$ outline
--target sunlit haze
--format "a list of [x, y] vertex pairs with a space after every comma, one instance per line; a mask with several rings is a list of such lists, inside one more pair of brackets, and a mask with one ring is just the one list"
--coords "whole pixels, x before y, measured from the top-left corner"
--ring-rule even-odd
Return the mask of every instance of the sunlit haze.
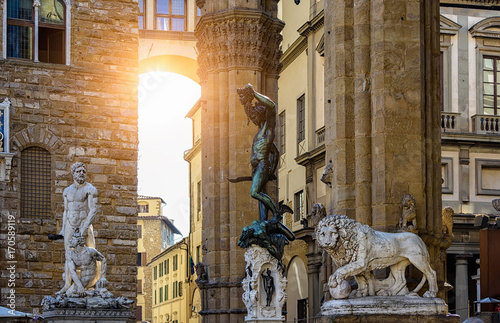
[[165, 72], [152, 72], [140, 75], [140, 80], [138, 92], [139, 102], [139, 131], [138, 194], [142, 195], [162, 197], [166, 204], [163, 209], [163, 214], [174, 221], [175, 226], [187, 237], [189, 231], [189, 165], [183, 158], [184, 152], [192, 147], [192, 120], [184, 117], [200, 97], [200, 85], [188, 78], [177, 74]]

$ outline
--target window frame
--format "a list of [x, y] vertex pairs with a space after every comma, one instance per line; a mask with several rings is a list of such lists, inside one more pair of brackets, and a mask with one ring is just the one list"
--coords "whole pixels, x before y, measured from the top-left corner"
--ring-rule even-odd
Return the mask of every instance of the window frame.
[[138, 213], [149, 213], [149, 203], [146, 202], [146, 204], [139, 204], [137, 205], [137, 209]]
[[[139, 13], [138, 17], [142, 17], [142, 27], [139, 22], [139, 30], [143, 29], [147, 29], [146, 16], [145, 12], [146, 12], [147, 5], [147, 1], [145, 0], [139, 0], [138, 7], [139, 5]], [[140, 1], [142, 1], [142, 13], [141, 10]]]
[[[500, 53], [497, 55], [485, 54], [481, 55], [480, 59], [481, 69], [481, 96], [480, 94], [481, 102], [481, 109], [483, 115], [496, 116], [500, 116], [500, 102], [499, 98], [500, 96], [500, 92], [498, 89], [500, 86], [500, 79], [497, 74], [500, 74]], [[484, 100], [485, 92], [485, 78], [484, 80], [485, 65], [484, 63], [485, 59], [492, 59], [493, 61], [493, 107], [487, 107], [487, 109], [493, 109], [493, 114], [485, 114], [485, 104]]]
[[[195, 4], [194, 21], [194, 27], [196, 28], [197, 23], [198, 23], [201, 18], [201, 8], [200, 8]], [[200, 11], [200, 15], [198, 15], [198, 10]]]
[[[299, 221], [303, 218], [305, 203], [304, 204], [305, 197], [304, 190], [302, 189], [294, 193], [294, 222], [301, 222]], [[298, 201], [298, 197], [300, 197], [300, 202]]]
[[286, 153], [286, 110], [284, 110], [278, 115], [279, 143], [279, 153], [282, 155]]
[[[20, 159], [20, 174], [21, 184], [19, 192], [20, 196], [19, 206], [21, 218], [34, 220], [37, 219], [50, 219], [54, 216], [51, 211], [53, 201], [52, 196], [54, 188], [53, 185], [52, 171], [53, 167], [53, 157], [49, 150], [39, 146], [33, 145], [34, 146], [29, 146], [22, 149]], [[48, 186], [48, 201], [46, 200], [42, 201], [44, 205], [48, 204], [49, 209], [46, 214], [40, 215], [32, 215], [32, 212], [25, 213], [25, 208], [30, 209], [30, 210], [40, 204], [40, 199], [36, 198], [32, 200], [29, 193], [34, 190], [38, 193], [40, 192], [39, 182], [28, 182], [28, 180], [33, 181], [39, 180], [41, 175], [45, 181], [42, 185], [45, 187]], [[48, 165], [44, 165], [47, 171], [43, 174], [34, 174], [25, 169], [27, 160], [26, 157], [30, 151], [42, 153], [48, 158]], [[36, 164], [37, 160], [33, 160], [32, 162], [37, 170], [40, 170], [41, 166]], [[26, 184], [28, 187], [28, 196], [24, 196], [25, 192], [24, 188]], [[30, 173], [30, 177], [26, 178], [23, 175]], [[35, 188], [29, 189], [32, 185]], [[26, 202], [24, 198], [28, 199]], [[25, 205], [27, 202], [28, 206]]]
[[196, 191], [197, 196], [196, 198], [197, 208], [196, 212], [197, 216], [197, 221], [201, 221], [200, 220], [202, 205], [202, 187], [201, 180], [197, 182], [197, 193]]
[[487, 168], [494, 169], [500, 169], [500, 160], [490, 159], [477, 158], [475, 161], [475, 167], [476, 169], [475, 173], [476, 189], [476, 195], [500, 196], [500, 189], [484, 188], [483, 186], [482, 173], [483, 169]]
[[305, 94], [302, 94], [297, 100], [297, 142], [298, 144], [303, 141], [306, 137], [305, 132], [305, 124], [306, 120], [305, 111]]
[[[182, 15], [176, 15], [172, 14], [172, 6], [173, 0], [168, 0], [169, 6], [169, 14], [159, 14], [158, 11], [158, 1], [160, 0], [154, 0], [154, 29], [157, 30], [171, 32], [186, 32], [188, 27], [187, 21], [188, 19], [188, 15], [187, 13], [188, 9], [187, 4], [187, 0], [182, 0], [184, 4], [184, 14]], [[172, 30], [172, 20], [176, 18], [180, 18], [184, 19], [184, 27], [182, 31], [174, 30]], [[169, 23], [169, 29], [167, 30], [162, 29], [158, 29], [158, 18], [167, 18]]]
[[[64, 31], [63, 40], [63, 61], [60, 65], [70, 65], [71, 59], [71, 5], [70, 0], [61, 0], [65, 6], [64, 11], [64, 24], [61, 26], [57, 24], [44, 23], [40, 23], [38, 17], [38, 6], [35, 6], [36, 3], [32, 1], [33, 5], [33, 13], [31, 23], [23, 22], [19, 22], [19, 24], [12, 24], [13, 18], [7, 18], [8, 13], [7, 10], [7, 4], [8, 0], [3, 0], [2, 35], [2, 55], [3, 59], [12, 59], [22, 61], [28, 61], [41, 62], [38, 60], [39, 44], [40, 37], [39, 32], [40, 28], [44, 28], [59, 29]], [[27, 24], [33, 27], [32, 36], [32, 59], [27, 59], [11, 57], [7, 57], [7, 24], [14, 25], [20, 25]], [[60, 64], [56, 63], [43, 62], [41, 63], [54, 64]], [[11, 23], [7, 23], [9, 19]], [[15, 21], [19, 19], [14, 19]]]

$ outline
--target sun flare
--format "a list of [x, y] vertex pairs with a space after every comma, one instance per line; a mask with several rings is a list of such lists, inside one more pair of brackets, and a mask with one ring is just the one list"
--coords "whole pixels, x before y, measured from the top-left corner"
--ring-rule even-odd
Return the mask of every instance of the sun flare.
[[183, 158], [183, 153], [192, 147], [192, 123], [185, 116], [200, 97], [201, 90], [199, 84], [179, 74], [164, 72], [141, 73], [138, 91], [139, 107], [139, 130], [138, 193], [143, 195], [163, 197], [167, 204], [163, 211], [163, 215], [176, 220], [175, 224], [185, 236], [189, 231], [189, 169], [188, 164]]

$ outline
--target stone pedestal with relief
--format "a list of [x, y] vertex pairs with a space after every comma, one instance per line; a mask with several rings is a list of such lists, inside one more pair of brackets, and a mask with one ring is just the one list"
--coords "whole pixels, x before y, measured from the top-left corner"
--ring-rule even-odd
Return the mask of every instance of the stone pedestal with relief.
[[287, 281], [284, 275], [284, 268], [282, 264], [265, 249], [256, 245], [252, 245], [245, 251], [246, 269], [246, 275], [242, 282], [244, 292], [243, 299], [247, 309], [247, 314], [245, 318], [245, 322], [257, 322], [261, 323], [272, 322], [284, 322], [285, 318], [282, 312], [283, 306], [286, 299], [286, 290]]

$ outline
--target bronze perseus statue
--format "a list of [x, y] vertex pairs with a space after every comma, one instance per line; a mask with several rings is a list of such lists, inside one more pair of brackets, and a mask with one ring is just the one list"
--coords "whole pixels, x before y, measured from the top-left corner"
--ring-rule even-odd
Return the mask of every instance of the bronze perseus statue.
[[[258, 131], [253, 140], [251, 160], [252, 170], [252, 178], [251, 196], [259, 201], [259, 206], [260, 220], [263, 221], [267, 220], [267, 215], [270, 210], [275, 220], [280, 221], [284, 212], [292, 212], [286, 205], [282, 211], [282, 207], [277, 208], [270, 197], [265, 192], [265, 187], [268, 181], [276, 178], [275, 174], [279, 161], [279, 151], [274, 143], [276, 123], [276, 108], [274, 103], [271, 99], [264, 95], [255, 91], [251, 84], [247, 84], [244, 88], [237, 89], [240, 101], [243, 104], [248, 120], [253, 122], [258, 127]], [[257, 100], [254, 105], [252, 103], [255, 98]]]
[[[234, 182], [252, 179], [251, 197], [259, 201], [259, 221], [255, 221], [249, 226], [244, 228], [238, 244], [245, 249], [252, 244], [257, 244], [267, 249], [272, 255], [281, 260], [284, 245], [296, 238], [291, 231], [281, 223], [284, 212], [294, 213], [286, 204], [277, 206], [265, 191], [267, 181], [276, 179], [275, 173], [279, 162], [279, 152], [274, 142], [275, 138], [276, 118], [277, 113], [275, 103], [268, 97], [254, 90], [252, 84], [248, 84], [243, 88], [237, 89], [240, 101], [244, 107], [247, 118], [259, 128], [253, 140], [251, 160], [252, 174], [251, 178], [244, 177], [229, 181]], [[268, 220], [269, 210], [273, 215], [272, 219]]]

